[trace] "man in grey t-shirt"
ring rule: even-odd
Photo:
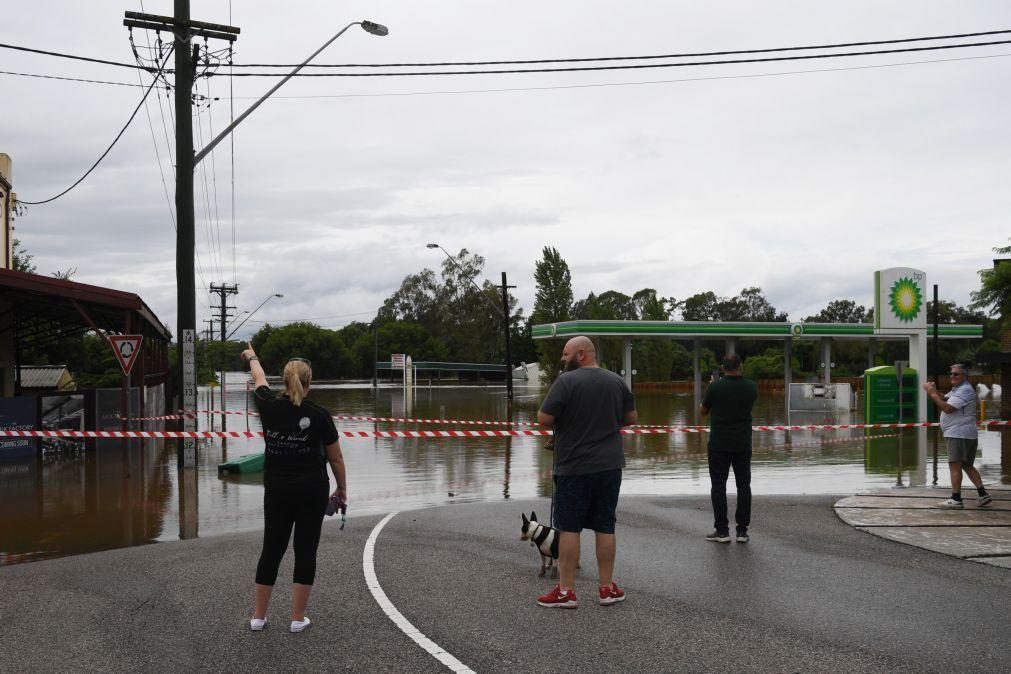
[[[926,382],[923,387],[928,396],[940,410],[940,426],[946,442],[952,490],[952,497],[940,504],[940,507],[960,509],[964,507],[961,493],[962,473],[963,469],[978,491],[978,506],[985,506],[991,502],[991,496],[985,491],[979,471],[973,466],[978,446],[978,432],[976,424],[976,393],[969,382],[967,369],[964,365],[955,363],[951,367],[952,390],[943,397],[936,389],[933,382]]]
[[[553,384],[538,413],[538,423],[554,430],[554,524],[559,530],[559,558],[560,582],[548,593],[538,598],[538,604],[548,607],[576,608],[578,604],[574,590],[575,571],[579,555],[579,537],[583,527],[595,530],[599,580],[599,604],[610,605],[624,600],[626,594],[612,581],[616,549],[615,516],[624,459],[620,427],[637,423],[634,397],[626,384],[617,374],[598,368],[593,343],[587,337],[574,337],[566,343],[561,358],[566,370]]]

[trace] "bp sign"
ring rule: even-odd
[[[876,330],[903,332],[907,333],[913,330],[925,330],[927,326],[926,313],[927,296],[925,272],[916,269],[899,267],[882,270],[875,272],[875,307],[874,318]]]

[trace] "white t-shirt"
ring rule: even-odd
[[[950,413],[942,411],[940,415],[940,424],[944,438],[953,438],[976,439],[978,435],[976,423],[976,404],[977,398],[975,389],[966,380],[944,396],[948,404],[956,408],[956,411]]]

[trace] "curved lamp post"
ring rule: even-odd
[[[370,34],[378,36],[388,35],[388,28],[372,21],[364,20],[348,24],[278,82],[197,153],[193,153],[189,100],[192,78],[189,69],[190,36],[188,30],[175,34],[176,62],[176,110],[180,121],[177,133],[176,203],[177,221],[177,238],[176,253],[178,336],[181,345],[195,330],[194,225],[193,181],[195,167],[204,158],[250,114],[314,58],[350,28],[357,25]],[[180,357],[178,366],[179,380],[182,384],[181,401],[184,406],[195,406],[196,386],[196,368],[187,368],[186,357]],[[180,443],[178,454],[179,465],[188,468],[197,467],[196,446],[192,440],[185,440]],[[195,422],[187,417],[183,423],[184,430],[196,430]],[[182,18],[189,20],[188,1],[186,4]],[[177,13],[181,2],[176,0]]]
[[[510,337],[511,323],[508,310],[508,288],[505,271],[502,275],[502,303],[501,307],[490,300],[485,292],[471,277],[467,276],[456,260],[439,243],[429,243],[425,246],[430,249],[440,249],[465,278],[477,289],[479,293],[495,310],[503,318],[503,327],[505,335],[505,353],[506,365],[505,370],[506,378],[507,398],[511,401],[513,397],[513,374],[511,362],[511,342]]]
[[[387,26],[366,20],[350,23],[332,37],[262,96],[229,125],[204,148],[194,156],[194,167],[202,159],[242,121],[306,65],[350,28],[358,24],[368,33],[378,36],[386,36],[389,32]]]
[[[276,293],[271,295],[270,295],[245,317],[226,337],[226,341],[239,330],[242,326],[246,322],[261,308],[269,301],[274,298],[283,298],[284,294]]]

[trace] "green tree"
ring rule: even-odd
[[[868,322],[872,319],[871,312],[861,305],[857,305],[853,300],[841,299],[829,302],[827,306],[817,314],[805,318],[803,322],[826,323],[859,323]]]
[[[773,347],[760,354],[752,355],[743,362],[743,375],[750,379],[781,379],[785,376],[784,359],[784,350],[780,347]],[[800,367],[797,358],[791,358],[791,368],[795,371]]]
[[[535,265],[535,301],[530,320],[530,325],[560,322],[571,320],[573,316],[573,294],[569,267],[556,248],[545,246],[542,251],[542,258]],[[563,344],[561,340],[547,339],[537,341],[538,359],[542,380],[548,383],[553,382],[557,376]]]
[[[970,309],[982,310],[995,319],[988,338],[997,341],[1001,351],[1007,352],[1011,343],[1011,260],[996,260],[992,268],[980,270],[981,289],[970,294],[971,302]],[[1002,386],[1006,391],[1011,381],[1011,363],[1001,363],[1000,368]],[[1004,420],[1011,417],[1011,397],[1006,395],[1002,397],[1001,416]],[[999,255],[1011,255],[1011,245],[1002,247],[994,247],[993,252]]]
[[[718,307],[720,300],[712,291],[707,291],[690,296],[676,305],[681,311],[682,320],[687,321],[709,321],[720,320],[718,313]]]
[[[304,357],[312,362],[313,376],[318,379],[331,379],[348,377],[354,370],[354,356],[335,331],[326,329],[309,322],[296,322],[285,326],[274,327],[267,325],[255,334],[251,340],[264,368],[268,374],[280,375],[287,361],[294,357]]]
[[[32,262],[34,256],[26,251],[20,240],[15,238],[12,245],[13,270],[26,273],[36,273],[36,267]]]
[[[994,267],[985,269],[979,271],[981,286],[979,290],[970,293],[971,302],[968,308],[985,311],[990,316],[1000,315],[1005,330],[1011,327],[1011,260],[1000,260],[995,262]],[[999,255],[1011,255],[1011,245],[1003,247],[994,247],[993,252]]]
[[[633,367],[637,372],[637,376],[640,381],[668,381],[671,377],[675,359],[675,342],[665,339],[639,340],[633,350]],[[633,294],[632,301],[641,320],[658,321],[669,320],[668,301],[658,296],[654,288],[645,288]]]

